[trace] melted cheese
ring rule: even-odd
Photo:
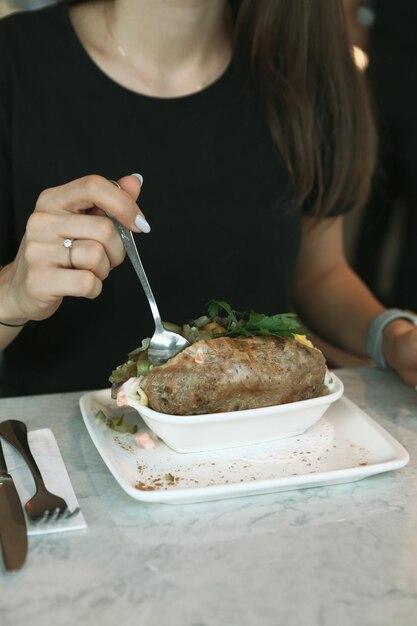
[[[314,346],[310,340],[304,335],[299,334],[295,334],[293,338],[301,344],[321,352],[318,348]]]

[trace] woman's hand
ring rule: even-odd
[[[42,320],[53,314],[65,296],[95,298],[101,293],[103,280],[107,277],[111,269],[123,261],[125,254],[121,240],[112,222],[104,213],[110,213],[132,231],[141,232],[134,220],[140,215],[136,200],[140,192],[141,185],[137,176],[127,176],[119,180],[121,190],[104,177],[94,175],[81,178],[61,186],[45,190],[40,194],[34,211],[28,221],[26,231],[15,260],[2,270],[0,283],[1,301],[0,321],[23,325],[27,320]],[[64,239],[74,239],[71,254],[72,268],[69,263],[68,249],[63,246]]]
[[[417,326],[405,320],[396,320],[387,325],[383,334],[383,351],[386,362],[397,372],[407,385],[417,386]]]

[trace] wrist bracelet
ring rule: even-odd
[[[369,328],[366,341],[366,349],[367,353],[371,359],[379,368],[387,370],[392,368],[386,363],[383,353],[383,331],[388,324],[395,320],[404,319],[417,325],[417,315],[410,312],[399,309],[388,309],[374,318]]]

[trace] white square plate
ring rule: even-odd
[[[114,432],[104,424],[98,424],[95,419],[96,412],[101,408],[109,417],[123,413],[138,425],[139,432],[150,432],[137,413],[128,407],[118,408],[111,398],[110,389],[85,393],[80,400],[82,416],[92,440],[110,471],[125,491],[135,499],[149,502],[180,503],[197,502],[349,482],[405,466],[409,460],[408,452],[391,435],[351,401],[344,397],[332,404],[321,419],[303,434],[295,437],[242,447],[206,452],[181,454],[174,451],[154,435],[157,444],[154,449],[140,449],[132,435]]]

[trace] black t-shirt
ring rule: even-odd
[[[0,22],[0,265],[12,261],[40,191],[94,172],[112,179],[137,171],[145,177],[139,204],[152,228],[151,234],[137,236],[137,244],[163,319],[181,323],[204,313],[211,298],[227,300],[238,310],[252,309],[268,313],[291,311],[291,286],[300,243],[302,209],[292,207],[289,180],[256,97],[242,78],[234,63],[212,85],[190,96],[162,99],[137,94],[115,83],[93,63],[76,36],[65,4],[34,12],[14,15]],[[51,318],[24,330],[5,351],[4,393],[9,396],[107,387],[109,373],[145,337],[153,333],[152,317],[140,284],[128,259],[106,279],[102,293],[97,299],[67,298]]]
[[[417,65],[416,61],[417,51],[417,2],[413,0],[374,0],[373,6],[376,14],[375,24],[370,32],[370,64],[367,72],[375,102],[375,109],[382,126],[388,125],[404,129],[405,136],[412,127],[410,146],[411,152],[405,156],[415,161],[415,141],[417,85]]]

